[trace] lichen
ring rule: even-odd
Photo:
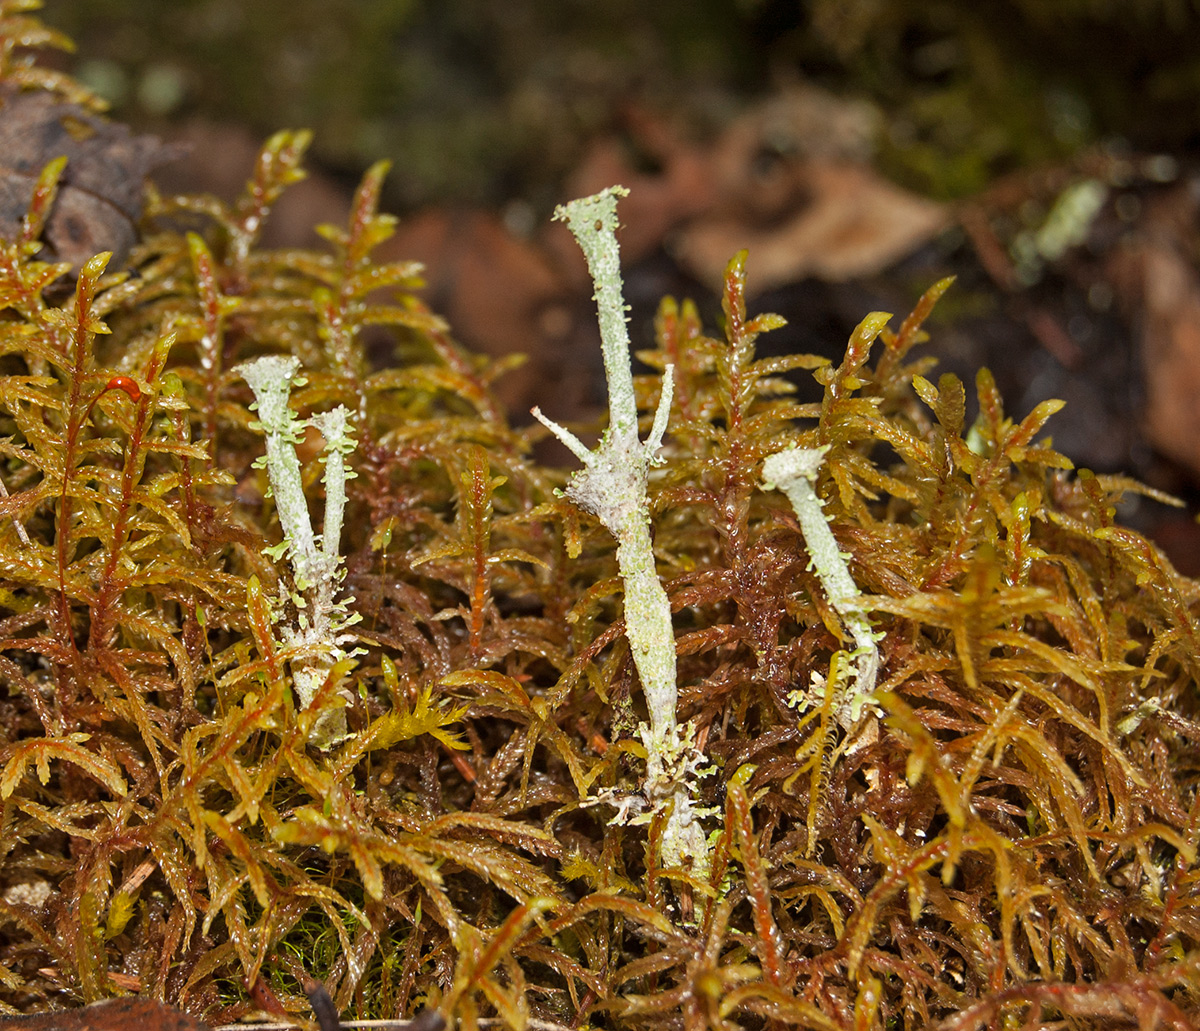
[[[764,488],[780,490],[786,494],[798,518],[812,565],[831,604],[844,622],[855,643],[851,657],[857,670],[854,690],[844,703],[849,725],[857,724],[864,706],[870,703],[878,677],[880,658],[875,636],[866,613],[867,605],[846,566],[845,559],[822,513],[822,504],[813,487],[819,468],[828,449],[828,445],[818,448],[791,448],[767,457],[763,462]],[[837,705],[840,712],[843,704],[839,699]]]
[[[302,174],[305,133],[269,139],[240,200],[150,197],[142,239],[126,263],[101,253],[69,274],[38,251],[61,162],[36,179],[20,238],[0,245],[0,723],[0,1000],[22,1010],[137,991],[221,1020],[239,1018],[271,993],[295,1010],[308,977],[326,981],[338,1012],[391,1019],[431,1005],[462,1026],[685,1027],[974,1027],[1096,1020],[1184,1027],[1200,1018],[1195,752],[1200,732],[1200,588],[1114,513],[1135,482],[1076,471],[1043,435],[1057,403],[1009,418],[989,372],[975,377],[978,417],[967,424],[967,386],[912,351],[947,281],[932,286],[898,327],[876,314],[858,326],[837,366],[809,355],[759,357],[755,342],[783,320],[747,311],[745,253],[725,270],[720,336],[707,336],[691,302],[663,301],[645,363],[597,451],[575,450],[585,467],[609,463],[574,504],[569,472],[532,459],[545,428],[513,429],[490,388],[497,368],[456,346],[445,323],[414,297],[419,268],[371,256],[395,223],[377,210],[385,166],[365,175],[344,226],[324,229],[325,249],[272,251],[258,241],[275,199]],[[760,487],[792,449],[822,454],[814,491],[849,583],[813,564],[815,538],[783,495]],[[307,381],[277,392],[279,449],[252,424],[274,421],[239,371],[267,355]],[[701,865],[669,841],[680,794],[711,812]],[[664,670],[641,674],[635,581],[667,601],[652,631]],[[869,707],[857,688],[855,613],[869,614],[879,662]],[[672,719],[688,754],[655,795],[649,761]],[[345,718],[346,738],[311,747],[332,712]],[[821,400],[796,402],[791,378],[812,374]],[[0,0],[0,27],[29,12],[21,0]],[[350,414],[357,447],[335,425],[340,405]],[[640,539],[635,579],[621,533]],[[862,696],[861,728],[838,708]],[[326,613],[320,641],[294,638]],[[612,492],[593,487],[645,463]],[[295,460],[290,487],[268,475]],[[615,819],[610,803],[646,818]]]
[[[291,567],[292,589],[288,602],[278,601],[275,609],[283,620],[287,610],[293,621],[284,628],[283,643],[298,655],[293,664],[293,680],[301,710],[310,708],[333,669],[353,656],[344,646],[351,639],[346,631],[362,617],[348,611],[349,600],[335,598],[345,573],[339,551],[344,511],[347,504],[345,459],[355,448],[344,405],[312,416],[307,423],[322,434],[325,444],[325,502],[324,531],[318,540],[312,529],[296,447],[301,441],[305,424],[296,419],[289,405],[291,390],[305,382],[298,374],[299,362],[294,356],[266,355],[242,364],[236,370],[245,378],[256,400],[250,407],[259,417],[250,427],[265,432],[266,454],[254,466],[268,470],[271,491],[283,531],[283,541],[264,552],[276,560],[286,555]],[[310,731],[309,742],[324,750],[344,740],[347,734],[344,712],[338,707],[322,714]],[[342,698],[349,701],[348,693],[343,688]]]
[[[708,869],[707,842],[695,801],[699,771],[694,749],[684,737],[677,716],[676,655],[669,600],[657,573],[650,527],[648,475],[668,425],[672,390],[673,365],[665,365],[654,423],[645,444],[639,442],[627,316],[621,284],[616,202],[629,191],[617,186],[560,207],[555,216],[567,222],[585,254],[594,283],[609,396],[609,424],[595,452],[586,450],[575,436],[534,409],[534,415],[574,452],[585,466],[571,478],[565,494],[597,518],[616,539],[618,566],[623,584],[625,630],[648,707],[648,722],[639,732],[648,757],[643,791],[652,812],[665,812],[666,819],[659,844],[659,859],[668,868],[688,867],[701,877]]]

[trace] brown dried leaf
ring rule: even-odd
[[[113,250],[118,265],[136,239],[144,179],[152,169],[178,156],[178,150],[149,136],[134,136],[127,127],[107,120],[77,105],[43,92],[19,92],[8,88],[0,89],[0,225],[0,238],[16,240],[39,175],[46,164],[64,155],[67,159],[56,202],[42,235],[53,257],[77,267],[100,251]]]

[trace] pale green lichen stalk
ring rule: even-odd
[[[240,365],[239,370],[255,394],[258,420],[253,426],[265,432],[266,454],[254,464],[266,468],[283,534],[282,543],[267,551],[273,558],[288,557],[296,590],[291,599],[297,615],[295,625],[282,628],[284,646],[295,649],[300,657],[292,665],[293,681],[301,709],[307,709],[335,665],[352,654],[343,648],[348,639],[343,632],[359,618],[347,611],[345,600],[336,599],[344,573],[339,548],[346,498],[346,480],[354,475],[343,461],[355,446],[346,409],[341,406],[331,411],[314,415],[308,423],[297,418],[289,405],[291,387],[302,384],[297,358],[290,356],[265,356]],[[323,532],[319,537],[313,532],[296,449],[307,424],[316,427],[325,439],[325,511]],[[322,714],[313,727],[310,742],[325,749],[346,737],[345,711],[340,707]]]
[[[565,221],[584,252],[593,279],[609,395],[610,423],[595,451],[591,451],[566,429],[547,419],[535,408],[533,414],[579,458],[584,467],[573,475],[565,493],[574,502],[597,517],[617,540],[617,560],[625,591],[626,632],[647,703],[649,722],[640,729],[647,752],[647,771],[643,792],[652,809],[672,809],[662,839],[660,859],[665,867],[691,867],[695,873],[707,868],[707,843],[693,795],[699,760],[677,723],[676,651],[669,601],[657,574],[652,546],[647,488],[648,473],[666,429],[672,397],[672,367],[665,369],[659,403],[648,440],[640,442],[617,240],[617,199],[628,192],[619,186],[557,208],[555,218]]]
[[[763,464],[764,489],[780,489],[788,498],[799,521],[812,564],[831,604],[855,643],[855,650],[850,654],[857,672],[853,692],[844,707],[850,725],[856,724],[874,692],[880,663],[876,636],[866,615],[861,594],[851,575],[823,512],[823,505],[814,488],[818,470],[829,448],[827,444],[818,448],[791,448],[767,457]],[[830,677],[830,684],[838,679]]]

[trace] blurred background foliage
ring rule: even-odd
[[[1140,149],[1187,150],[1200,141],[1200,5],[1193,0],[792,0],[256,0],[49,0],[46,19],[78,41],[75,73],[112,102],[115,117],[159,131],[188,117],[237,122],[265,137],[281,126],[310,127],[316,132],[314,159],[352,181],[379,156],[394,160],[390,202],[405,207],[447,199],[496,205],[517,197],[548,208],[586,138],[612,127],[631,100],[671,111],[699,138],[773,86],[800,78],[876,101],[885,116],[878,160],[891,177],[930,196],[959,197],[977,191],[1004,172],[1068,155],[1097,140],[1117,137]]]

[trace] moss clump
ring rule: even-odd
[[[1010,1020],[1135,1019],[1182,1027],[1200,1015],[1197,889],[1198,588],[1112,513],[1133,482],[1078,473],[1040,435],[1056,404],[1010,420],[986,371],[976,378],[980,417],[967,426],[965,386],[911,354],[943,282],[896,329],[867,318],[837,367],[815,357],[755,358],[755,339],[779,320],[746,312],[744,254],[725,273],[723,336],[706,336],[690,303],[663,302],[648,366],[675,369],[668,436],[648,486],[658,568],[674,615],[679,719],[714,772],[698,783],[711,828],[707,871],[660,866],[665,812],[641,822],[613,818],[642,795],[644,706],[629,653],[613,539],[554,492],[566,475],[529,459],[542,427],[512,429],[489,390],[498,368],[458,350],[443,323],[412,297],[418,269],[370,259],[392,222],[376,210],[384,167],[366,175],[345,228],[326,228],[327,251],[261,251],[255,241],[275,199],[298,175],[306,137],[284,132],[267,143],[242,200],[151,199],[141,243],[119,270],[100,255],[77,271],[38,261],[38,234],[55,196],[55,165],[37,186],[22,236],[0,247],[0,679],[0,993],[21,1010],[137,990],[218,1018],[245,1011],[242,990],[266,981],[294,1009],[302,976],[323,978],[343,1012],[389,1018],[432,1004],[470,1028],[483,1016],[597,1027],[986,1027]],[[276,557],[283,532],[257,460],[265,448],[238,363],[266,354],[295,357],[305,376],[290,404],[304,418],[344,406],[355,425],[340,551],[346,569],[340,657],[278,625],[305,626],[307,585]],[[854,641],[814,570],[787,499],[761,490],[763,459],[790,447],[825,450],[814,486],[878,638],[878,689],[855,721],[840,709]],[[295,446],[314,519],[323,507],[321,451],[305,436]],[[783,374],[809,368],[824,390],[820,403],[795,404]],[[656,374],[633,383],[645,432],[661,388]],[[340,709],[349,737],[313,743],[314,727]],[[364,356],[367,339],[391,361],[377,369]],[[294,670],[323,670],[300,694]]]

